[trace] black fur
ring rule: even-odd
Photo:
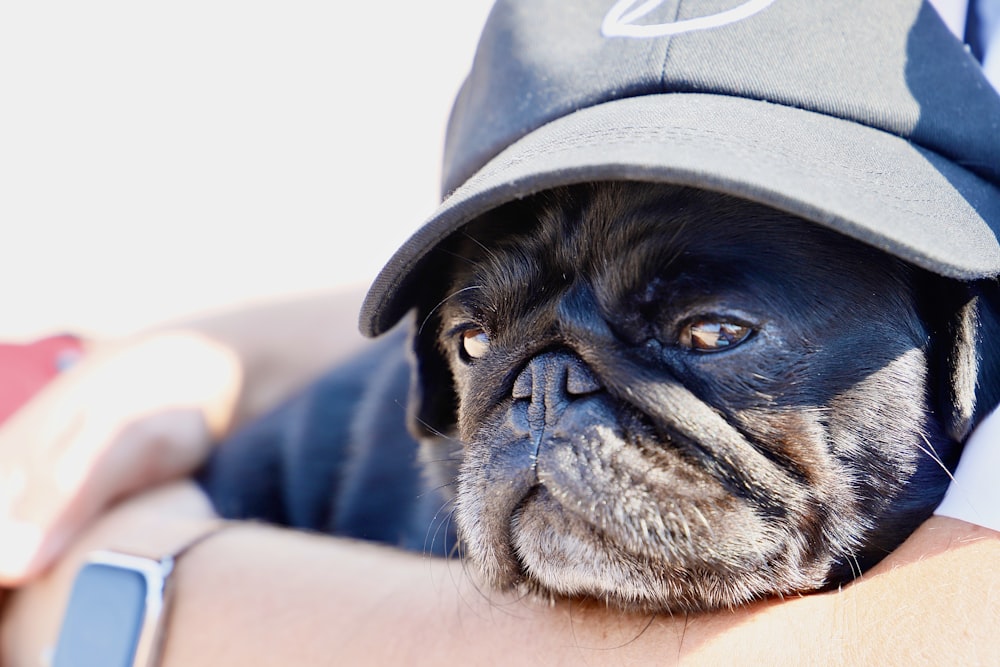
[[[595,184],[549,192],[499,209],[466,228],[438,251],[439,269],[423,294],[408,336],[396,331],[351,366],[336,370],[314,388],[221,447],[202,479],[223,515],[249,517],[446,553],[456,541],[447,518],[454,512],[466,554],[492,584],[553,594],[594,596],[628,608],[693,610],[736,605],[757,597],[822,589],[849,581],[897,546],[937,506],[970,428],[997,401],[996,354],[981,343],[981,328],[996,322],[996,284],[965,284],[938,278],[836,233],[768,208],[698,190],[638,184]],[[750,334],[717,352],[690,349],[690,332],[721,323]],[[422,441],[422,472],[417,470],[415,442],[404,435],[402,338],[412,343],[409,431]]]

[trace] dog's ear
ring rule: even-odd
[[[972,287],[976,300],[977,319],[976,342],[978,365],[976,392],[976,403],[972,426],[976,425],[1000,404],[1000,282],[996,279],[977,281]]]
[[[932,325],[932,334],[937,341],[931,344],[937,347],[943,341],[946,349],[940,348],[937,356],[941,364],[931,379],[932,383],[947,386],[946,391],[942,393],[939,408],[945,417],[949,435],[957,441],[963,441],[977,424],[996,407],[1000,398],[1000,341],[996,338],[1000,330],[1000,285],[995,279],[965,283],[948,280],[935,279],[929,293],[934,309],[939,313],[944,313],[943,322],[939,318],[937,326]]]
[[[410,322],[411,378],[407,412],[409,432],[417,439],[448,434],[456,422],[458,401],[449,364],[438,347],[436,339],[437,322],[433,315],[425,315],[422,308],[417,310],[417,317]]]

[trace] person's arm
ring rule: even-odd
[[[91,342],[83,359],[44,388],[0,428],[0,587],[16,586],[36,575],[62,552],[75,534],[114,500],[157,483],[189,474],[205,459],[211,443],[238,424],[266,410],[334,362],[354,351],[365,342],[357,331],[355,315],[361,296],[360,289],[312,295],[170,324],[118,341]]]
[[[422,557],[383,547],[246,523],[217,534],[188,552],[178,564],[174,605],[167,628],[163,667],[359,664],[669,664],[678,660],[688,664],[987,664],[1000,655],[1000,639],[995,630],[1000,619],[1000,533],[947,518],[934,517],[876,569],[842,591],[760,603],[742,609],[698,616],[624,614],[595,603],[566,602],[542,603],[482,590],[460,562]],[[3,618],[3,665],[31,664],[52,641],[78,559],[86,549],[135,540],[163,531],[168,521],[189,521],[203,514],[196,488],[189,486],[129,500],[100,520],[53,573],[15,594]]]
[[[230,423],[240,424],[260,415],[334,363],[346,358],[369,342],[358,331],[357,317],[364,294],[364,287],[355,286],[256,304],[164,326],[166,330],[182,330],[195,332],[231,350],[240,361],[242,380],[238,400],[230,417]]]
[[[639,664],[662,665],[678,658],[691,665],[750,664],[988,664],[1000,656],[1000,533],[945,518],[933,518],[879,568],[842,592],[757,604],[744,609],[695,617],[628,615],[592,604],[562,602],[549,606],[480,590],[458,563],[425,559],[376,547],[308,536],[274,535],[258,527],[235,531],[205,545],[180,571],[181,590],[163,667],[209,665],[329,664],[331,658],[346,664]],[[225,627],[212,632],[214,619],[225,619]],[[261,584],[253,587],[235,585],[248,580]]]

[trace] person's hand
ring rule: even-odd
[[[77,534],[115,500],[146,487],[190,473],[204,460],[212,440],[227,430],[242,383],[240,361],[228,348],[195,333],[176,332],[154,334],[96,349],[45,388],[0,427],[0,575],[0,587],[16,587],[37,576],[61,555]]]
[[[164,485],[121,501],[92,523],[66,551],[60,560],[42,576],[15,591],[8,592],[0,622],[0,664],[8,666],[47,664],[54,646],[74,578],[87,553],[94,550],[112,548],[139,554],[166,555],[210,532],[218,523],[207,498],[193,482],[185,480]]]

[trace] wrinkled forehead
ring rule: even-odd
[[[551,190],[498,208],[470,223],[451,238],[442,254],[456,259],[456,270],[503,265],[518,258],[531,259],[552,271],[614,270],[622,268],[614,262],[629,258],[644,265],[689,264],[704,261],[742,266],[778,262],[786,271],[803,264],[803,268],[828,268],[898,264],[890,255],[796,216],[756,203],[695,188],[628,182],[601,182]]]
[[[494,302],[526,294],[538,299],[583,280],[613,300],[670,283],[673,289],[726,286],[730,289],[768,289],[808,298],[811,292],[832,290],[863,295],[902,280],[911,269],[891,255],[800,218],[763,205],[693,188],[623,182],[590,184],[553,190],[498,208],[466,226],[447,243],[437,273],[451,276],[448,287],[452,291],[476,287],[461,300]]]

